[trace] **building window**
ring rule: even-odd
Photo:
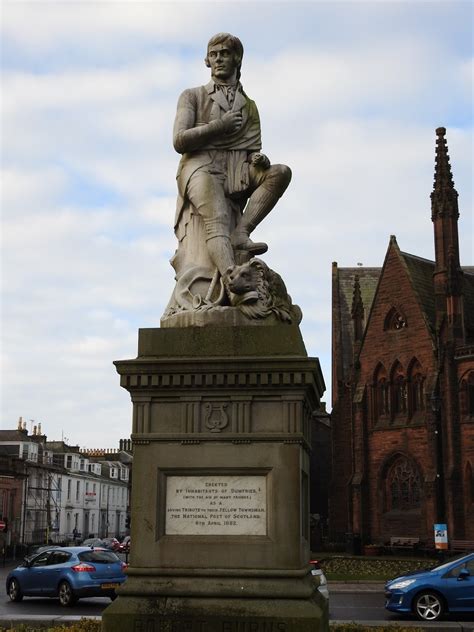
[[[412,401],[413,413],[419,412],[424,410],[424,377],[418,373],[413,377],[412,382]]]
[[[79,499],[80,493],[80,481],[76,481],[76,501],[80,500]]]
[[[397,376],[394,382],[394,415],[407,413],[407,393],[406,382],[403,376]]]
[[[405,457],[399,457],[392,465],[387,474],[386,484],[387,508],[388,511],[393,510],[404,511],[421,508],[421,482],[419,473],[414,464]]]
[[[71,498],[71,479],[68,479],[67,484],[67,500],[70,500]]]
[[[401,364],[397,361],[392,370],[392,394],[393,416],[407,415],[407,385],[405,376]]]
[[[390,413],[390,392],[389,383],[385,369],[383,365],[379,365],[375,373],[374,384],[374,416],[375,420],[379,420],[385,417],[388,417]]]
[[[407,326],[407,320],[405,316],[402,311],[394,307],[392,307],[387,314],[384,321],[384,330],[389,331],[399,331],[405,329]]]
[[[462,418],[474,418],[474,371],[470,371],[461,379],[459,397],[460,399],[460,410]]]

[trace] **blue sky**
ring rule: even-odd
[[[270,244],[264,261],[283,276],[291,296],[303,311],[302,331],[309,354],[320,358],[328,390],[330,386],[331,304],[331,266],[382,265],[390,234],[395,234],[401,249],[430,259],[434,258],[429,196],[433,183],[435,127],[445,125],[456,187],[460,196],[460,239],[462,264],[474,265],[472,188],[473,2],[384,2],[176,2],[2,2],[2,392],[2,428],[16,427],[18,417],[39,422],[50,439],[67,436],[71,443],[89,447],[113,447],[131,431],[131,407],[128,394],[121,388],[112,360],[135,357],[138,327],[157,327],[173,287],[173,271],[168,262],[176,247],[172,227],[175,202],[175,173],[179,158],[172,148],[171,136],[177,98],[183,89],[208,82],[209,72],[203,62],[207,40],[216,32],[229,31],[240,37],[245,47],[241,83],[260,109],[265,154],[292,167],[293,179],[285,196],[253,236]]]

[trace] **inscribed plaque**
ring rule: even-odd
[[[191,476],[167,476],[166,485],[166,512],[165,535],[267,535],[266,477],[261,475],[193,475]]]

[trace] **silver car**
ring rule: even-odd
[[[310,560],[311,570],[312,575],[318,583],[318,589],[321,594],[327,599],[329,599],[329,593],[327,581],[326,577],[321,569],[320,564],[318,560]]]

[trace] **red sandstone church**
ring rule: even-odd
[[[333,263],[333,339],[332,481],[330,493],[329,527],[332,538],[338,539],[348,532],[359,534],[364,543],[386,543],[392,537],[410,537],[433,541],[433,523],[447,523],[449,539],[474,539],[474,267],[461,267],[458,239],[458,194],[454,187],[444,129],[438,128],[437,135],[435,178],[431,201],[435,248],[435,262],[401,251],[395,237],[391,237],[383,268],[340,268]]]

